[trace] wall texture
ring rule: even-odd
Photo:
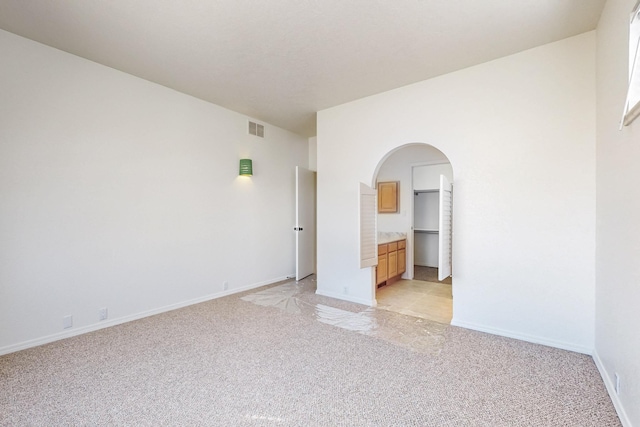
[[[394,149],[405,144],[419,142],[432,145],[444,153],[452,164],[455,179],[453,260],[454,324],[588,353],[593,350],[595,258],[595,31],[477,66],[318,112],[318,293],[373,304],[372,268],[358,268],[358,182],[371,183],[380,161]]]
[[[0,354],[283,278],[294,272],[294,166],[308,166],[308,140],[267,124],[265,140],[247,134],[247,117],[151,83],[0,30],[0,216]],[[247,156],[254,160],[254,177],[238,178],[238,159]],[[74,328],[62,331],[62,317],[73,314]],[[110,320],[98,323],[98,309],[107,306]]]
[[[640,426],[640,334],[638,330],[640,323],[640,188],[640,170],[638,163],[640,156],[640,118],[620,132],[618,128],[625,100],[628,77],[628,25],[629,15],[635,4],[636,0],[608,0],[598,25],[597,62],[597,224],[595,359],[623,422],[625,426]],[[620,376],[620,391],[617,395],[614,390],[615,373]]]

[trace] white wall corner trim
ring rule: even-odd
[[[633,427],[631,422],[624,409],[623,405],[615,391],[614,382],[607,372],[602,361],[599,356],[597,350],[593,350],[593,359],[606,387],[608,393],[616,410],[618,416],[621,422],[624,427]]]
[[[503,329],[490,327],[472,322],[459,321],[454,318],[451,323],[451,325],[491,334],[520,340],[533,343],[589,355],[593,355],[593,348],[566,342],[549,339],[544,337],[531,335]]]
[[[200,297],[134,314],[99,322],[81,327],[72,329],[62,332],[6,346],[0,348],[0,356],[26,349],[35,347],[64,339],[110,327],[137,320],[147,317],[171,311],[204,302],[239,293],[271,284],[291,278],[294,274],[293,273],[286,276],[276,278],[224,291],[218,292]]]

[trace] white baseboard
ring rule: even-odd
[[[602,378],[608,393],[613,403],[615,409],[621,422],[624,427],[633,427],[631,421],[630,421],[618,396],[615,391],[615,387],[613,379],[609,375],[605,367],[596,350],[593,350],[593,358],[596,366]]]
[[[580,353],[592,356],[593,348],[577,345],[576,344],[553,340],[543,337],[525,334],[513,331],[490,327],[470,322],[459,321],[454,318],[451,323],[451,325],[488,333],[495,335],[507,337],[533,343]]]
[[[240,288],[236,288],[207,295],[178,303],[169,305],[122,317],[98,322],[93,324],[30,340],[25,341],[0,348],[0,355],[3,355],[30,348],[67,338],[91,332],[113,326],[147,317],[207,301],[246,291],[288,279],[289,275],[247,285]]]
[[[376,300],[374,299],[372,300],[360,298],[350,295],[324,291],[320,290],[316,290],[316,294],[319,295],[347,301],[356,303],[364,305],[371,307],[376,307]]]

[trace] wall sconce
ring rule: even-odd
[[[239,168],[239,175],[242,176],[251,176],[253,175],[252,166],[252,160],[250,159],[240,159]]]

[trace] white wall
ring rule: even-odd
[[[443,175],[448,179],[451,184],[454,180],[451,164],[447,162],[448,163],[418,166],[413,167],[413,190],[437,190],[440,186],[440,176]]]
[[[308,139],[309,151],[309,161],[308,168],[313,171],[317,171],[317,137],[311,137]]]
[[[0,30],[0,225],[0,354],[225,293],[222,283],[227,280],[230,292],[283,278],[294,272],[294,165],[308,166],[308,140],[267,124],[265,140],[247,134],[247,117],[120,72]],[[252,157],[255,175],[251,178],[238,178],[238,159]],[[62,317],[73,314],[74,329],[63,331]],[[110,321],[98,323],[98,308],[108,307]]]
[[[598,25],[597,64],[598,83],[597,88],[597,220],[595,359],[623,422],[625,426],[640,426],[640,310],[640,179],[640,118],[621,131],[617,130],[625,100],[628,75],[628,19],[636,0],[608,0]],[[614,373],[619,373],[621,381],[620,394],[616,395],[613,389]]]
[[[449,158],[455,173],[453,258],[454,272],[454,324],[589,353],[593,349],[595,254],[595,31],[491,62],[318,112],[318,293],[373,304],[372,270],[358,268],[358,182],[370,183],[380,161],[394,148],[412,142],[431,143]]]

